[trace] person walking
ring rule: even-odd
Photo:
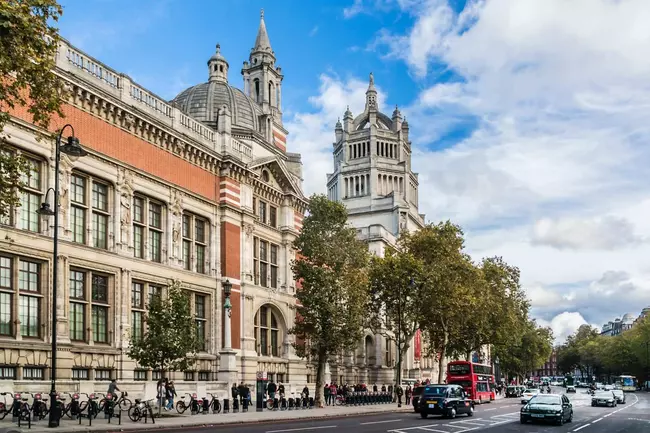
[[[413,391],[410,384],[408,385],[407,386],[405,392],[406,401],[406,405],[410,405],[411,403],[412,391]]]
[[[166,396],[166,385],[167,379],[163,379],[161,378],[157,383],[157,396],[159,407],[160,408],[164,407],[164,403]]]
[[[330,384],[325,384],[324,389],[324,393],[325,403],[328,407],[330,405],[330,401],[331,391],[329,385]]]
[[[398,402],[398,405],[401,406],[402,404],[402,397],[404,393],[404,391],[401,385],[397,385],[396,389],[396,393]]]
[[[175,390],[175,386],[173,381],[169,381],[167,384],[166,388],[166,392],[167,402],[166,410],[173,410],[174,400],[177,395],[176,391]]]
[[[230,409],[233,410],[234,406],[237,401],[240,394],[241,386],[238,388],[236,383],[233,383],[231,388],[231,392],[232,402],[233,408]]]

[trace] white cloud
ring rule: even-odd
[[[452,70],[458,77],[452,82],[437,83],[426,89],[403,110],[409,121],[414,148],[413,166],[420,174],[420,208],[432,221],[450,218],[466,227],[469,249],[476,255],[500,255],[521,268],[523,282],[533,300],[535,314],[551,323],[558,314],[558,328],[579,326],[578,315],[592,323],[601,323],[650,304],[648,283],[650,247],[641,241],[650,237],[650,148],[646,147],[650,137],[650,56],[642,55],[650,49],[650,5],[646,0],[613,1],[605,0],[491,0],[469,0],[461,14],[454,11],[446,0],[424,0],[392,3],[413,16],[413,26],[402,35],[388,29],[379,32],[372,46],[385,57],[404,60],[416,79],[436,80],[431,70]],[[330,170],[334,123],[348,104],[363,104],[364,82],[325,77],[311,115],[297,115],[288,127],[305,160],[307,191],[324,190],[324,173]],[[467,125],[472,125],[471,134],[440,152],[429,150],[430,144]],[[613,271],[625,276],[625,281],[603,285],[603,276]],[[360,14],[369,3],[359,1],[353,4]]]
[[[539,320],[537,321],[542,326],[550,327],[552,329],[555,340],[555,344],[561,344],[582,325],[589,324],[579,312],[570,312],[566,311],[557,315],[551,321]]]

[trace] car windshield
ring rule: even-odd
[[[538,390],[536,389],[527,389],[526,388],[525,393],[536,394],[538,393]]]
[[[561,401],[560,397],[552,395],[546,395],[541,394],[534,396],[530,401],[530,403],[535,404],[557,405],[561,405]]]
[[[596,397],[601,398],[612,398],[613,396],[612,392],[610,391],[606,392],[597,392],[595,395]]]
[[[423,392],[424,388],[425,387],[415,387],[413,391],[413,395],[419,395]]]
[[[423,394],[426,395],[445,395],[447,388],[448,387],[442,386],[427,386],[424,390]]]
[[[623,396],[624,394],[625,393],[621,390],[614,390],[613,393],[617,396]]]

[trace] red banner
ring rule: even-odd
[[[415,360],[417,360],[421,359],[422,346],[421,337],[421,332],[418,328],[414,337],[414,356]]]

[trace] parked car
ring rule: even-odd
[[[575,387],[573,386],[567,386],[566,391],[566,393],[575,393],[577,392]]]
[[[522,404],[526,404],[532,397],[539,394],[541,390],[534,388],[527,388],[523,393],[521,397],[521,402]]]
[[[505,393],[505,397],[509,398],[512,397],[520,397],[522,392],[522,391],[519,386],[508,386]]]
[[[414,410],[415,413],[419,413],[419,402],[422,392],[423,391],[425,387],[423,386],[417,386],[413,388],[412,398],[412,402]]]
[[[465,414],[471,417],[474,413],[474,402],[469,399],[461,386],[450,384],[432,384],[426,386],[421,394],[419,406],[419,410],[421,418],[427,418],[428,415],[440,415],[450,418],[455,418],[457,414]]]
[[[530,421],[551,421],[562,426],[565,422],[572,422],[573,418],[573,413],[572,404],[566,395],[548,394],[540,394],[532,397],[528,403],[521,408],[520,415],[520,422],[524,424]]]
[[[605,406],[616,407],[617,403],[616,397],[612,391],[596,391],[592,398],[591,406]]]
[[[625,393],[621,390],[617,389],[612,391],[616,399],[616,402],[621,404],[625,404],[626,402],[626,398]]]

